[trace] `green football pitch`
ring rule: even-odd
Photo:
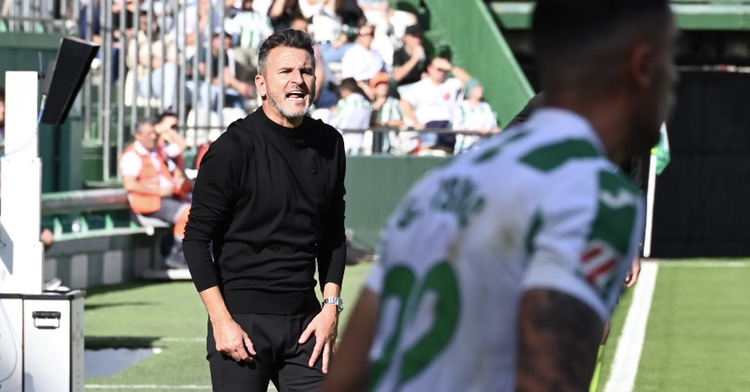
[[[746,371],[750,358],[750,260],[671,260],[652,264],[649,274],[655,277],[652,294],[648,289],[648,278],[626,292],[613,318],[610,336],[602,356],[603,364],[598,391],[614,392],[627,390],[644,391],[750,391],[750,372]],[[141,283],[91,288],[85,301],[86,349],[113,347],[158,347],[160,352],[110,377],[86,377],[86,391],[183,391],[210,390],[210,381],[205,353],[206,312],[191,282]],[[371,264],[361,264],[347,267],[343,295],[348,308],[342,315],[342,331]]]

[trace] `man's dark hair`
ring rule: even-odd
[[[586,86],[598,88],[608,88],[615,78],[611,77],[623,63],[634,39],[656,40],[663,35],[662,30],[671,16],[668,0],[539,0],[536,4],[533,17],[532,37],[538,64],[545,90]]]
[[[265,74],[265,68],[268,57],[272,49],[281,46],[306,50],[312,58],[313,68],[315,67],[315,59],[313,46],[314,42],[310,36],[306,33],[298,30],[289,29],[285,29],[276,32],[263,42],[260,49],[258,59],[258,70],[261,75]]]
[[[5,102],[5,91],[3,87],[0,87],[0,102]]]
[[[165,118],[169,117],[173,117],[177,118],[178,117],[177,113],[174,112],[170,110],[166,110],[158,115],[156,118],[156,123],[161,123]]]
[[[339,88],[339,90],[346,90],[357,93],[361,91],[361,89],[354,78],[346,78],[341,81]]]

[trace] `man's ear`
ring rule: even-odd
[[[636,86],[640,88],[647,88],[652,82],[656,72],[657,67],[656,62],[657,61],[656,54],[652,45],[643,42],[635,45],[628,54],[627,65],[627,75],[629,80]]]
[[[266,83],[264,78],[261,74],[257,74],[254,81],[258,94],[264,99],[267,95],[267,88]]]

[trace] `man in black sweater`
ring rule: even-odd
[[[344,225],[345,161],[342,137],[334,128],[305,116],[315,95],[315,70],[313,42],[307,34],[296,30],[283,30],[274,34],[263,43],[259,53],[259,72],[254,82],[264,102],[260,108],[245,118],[235,122],[211,145],[203,159],[194,189],[193,202],[183,246],[191,274],[209,314],[207,351],[214,391],[265,391],[270,379],[280,391],[300,391],[317,390],[323,381],[333,351],[337,333],[338,314],[343,308],[340,294],[346,256]],[[322,307],[315,296],[315,259],[324,300]]]

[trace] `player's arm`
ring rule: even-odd
[[[342,341],[322,391],[333,392],[365,391],[369,383],[368,355],[373,341],[378,319],[379,301],[379,295],[368,288],[364,288],[350,318],[350,321],[343,335]]]
[[[543,289],[533,289],[527,291],[522,297],[519,320],[520,336],[518,353],[517,382],[517,391],[581,391],[588,390],[596,363],[597,353],[603,330],[603,324],[600,318],[588,305],[569,295],[558,291]]]

